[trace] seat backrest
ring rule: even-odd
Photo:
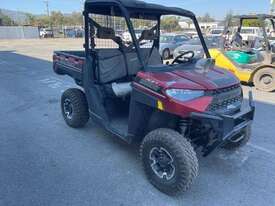
[[[232,39],[232,45],[235,47],[240,47],[238,48],[242,47],[242,41],[243,39],[240,33],[238,32],[236,32]]]
[[[147,60],[149,65],[157,65],[162,64],[162,62],[161,57],[157,48],[154,48],[152,51],[150,58],[149,57],[151,51],[151,48],[142,48],[140,49],[141,53],[141,58],[146,61],[144,62],[147,63]],[[136,52],[131,52],[126,54],[129,67],[129,75],[134,75],[138,73],[142,69],[142,65],[140,63]],[[149,61],[148,59],[149,58]]]
[[[130,52],[125,53],[127,63],[122,53],[119,49],[98,49],[98,73],[99,77],[98,78],[100,83],[107,83],[115,81],[126,77],[128,72],[129,76],[133,76],[137,74],[142,69],[142,65],[141,65],[137,55],[136,51]],[[148,59],[152,48],[141,48],[141,58],[148,62],[149,65],[157,65],[162,64],[161,56],[160,56],[159,52],[155,47],[152,51],[150,58]],[[126,66],[128,66],[128,71]]]
[[[126,65],[124,59],[123,55],[119,49],[99,49],[97,50],[98,60],[98,69],[97,67],[98,73],[98,78],[99,82],[104,84],[105,83],[111,82],[124,77],[127,75]]]

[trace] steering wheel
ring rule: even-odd
[[[190,51],[192,50],[184,52],[176,57],[172,63],[173,64],[177,63],[179,64],[188,62],[192,60],[195,55],[194,51]],[[187,54],[191,54],[191,56],[186,56]],[[182,58],[184,59],[181,59]]]

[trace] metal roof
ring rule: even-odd
[[[241,15],[233,16],[233,18],[248,19],[275,19],[275,15],[263,14],[253,14],[249,15]]]
[[[173,15],[171,14],[177,15],[181,15],[191,17],[195,16],[192,12],[184,9],[173,7],[168,7],[156,4],[149,3],[143,2],[145,1],[133,0],[86,0],[85,3],[85,8],[91,8],[91,10],[96,12],[97,13],[106,13],[109,8],[103,7],[100,10],[95,8],[94,6],[98,6],[107,5],[105,6],[112,5],[119,5],[125,7],[130,13],[134,13],[138,12],[145,13],[153,15]]]

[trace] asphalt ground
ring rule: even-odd
[[[70,128],[66,125],[61,116],[59,100],[62,92],[68,88],[76,86],[69,77],[55,75],[52,70],[51,57],[53,50],[82,49],[83,40],[63,39],[58,40],[30,40],[0,41],[0,205],[5,206],[70,205],[74,206],[97,205],[115,205],[124,206],[141,205],[164,206],[181,205],[204,206],[242,206],[275,205],[275,93],[265,93],[253,90],[256,103],[256,117],[253,127],[252,139],[248,145],[236,152],[227,152],[223,150],[218,150],[207,158],[199,157],[200,169],[199,176],[190,191],[178,197],[170,197],[160,192],[148,183],[142,170],[138,155],[138,147],[129,146],[90,121],[86,127],[78,130]],[[244,86],[245,97],[251,87]]]

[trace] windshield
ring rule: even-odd
[[[153,65],[166,64],[167,59],[170,64],[177,55],[174,53],[178,47],[188,43],[190,44],[197,45],[200,50],[200,58],[202,58],[204,53],[201,41],[198,37],[199,35],[196,30],[192,19],[187,17],[166,15],[161,17],[159,22],[157,16],[152,16],[129,18],[133,27],[133,34],[129,30],[127,21],[124,17],[94,14],[90,14],[91,24],[93,28],[90,32],[91,39],[90,45],[94,46],[95,49],[104,49],[106,48],[119,49],[118,54],[123,53],[129,53],[133,56],[131,64],[135,65],[142,62],[145,65]],[[185,58],[186,61],[191,62],[197,58],[196,54],[198,53],[197,48],[191,48],[188,50],[190,58]],[[135,35],[136,42],[133,41],[133,36],[131,35]],[[169,43],[167,44],[160,44],[162,43]]]
[[[192,58],[191,59],[195,61],[196,58],[204,58],[204,50],[198,33],[195,29],[195,25],[191,19],[187,17],[172,15],[162,15],[160,23],[160,35],[159,39],[161,43],[159,49],[157,42],[154,40],[158,39],[158,21],[147,20],[144,22],[135,19],[134,24],[140,27],[145,24],[147,25],[142,27],[146,28],[142,31],[153,36],[144,40],[139,41],[142,52],[145,52],[145,63],[152,64],[156,64],[157,61],[159,64],[166,63],[171,63],[178,56],[177,49],[184,45],[194,45],[194,47],[188,47],[189,54]],[[187,63],[182,61],[181,63]],[[192,31],[192,34],[189,32]]]

